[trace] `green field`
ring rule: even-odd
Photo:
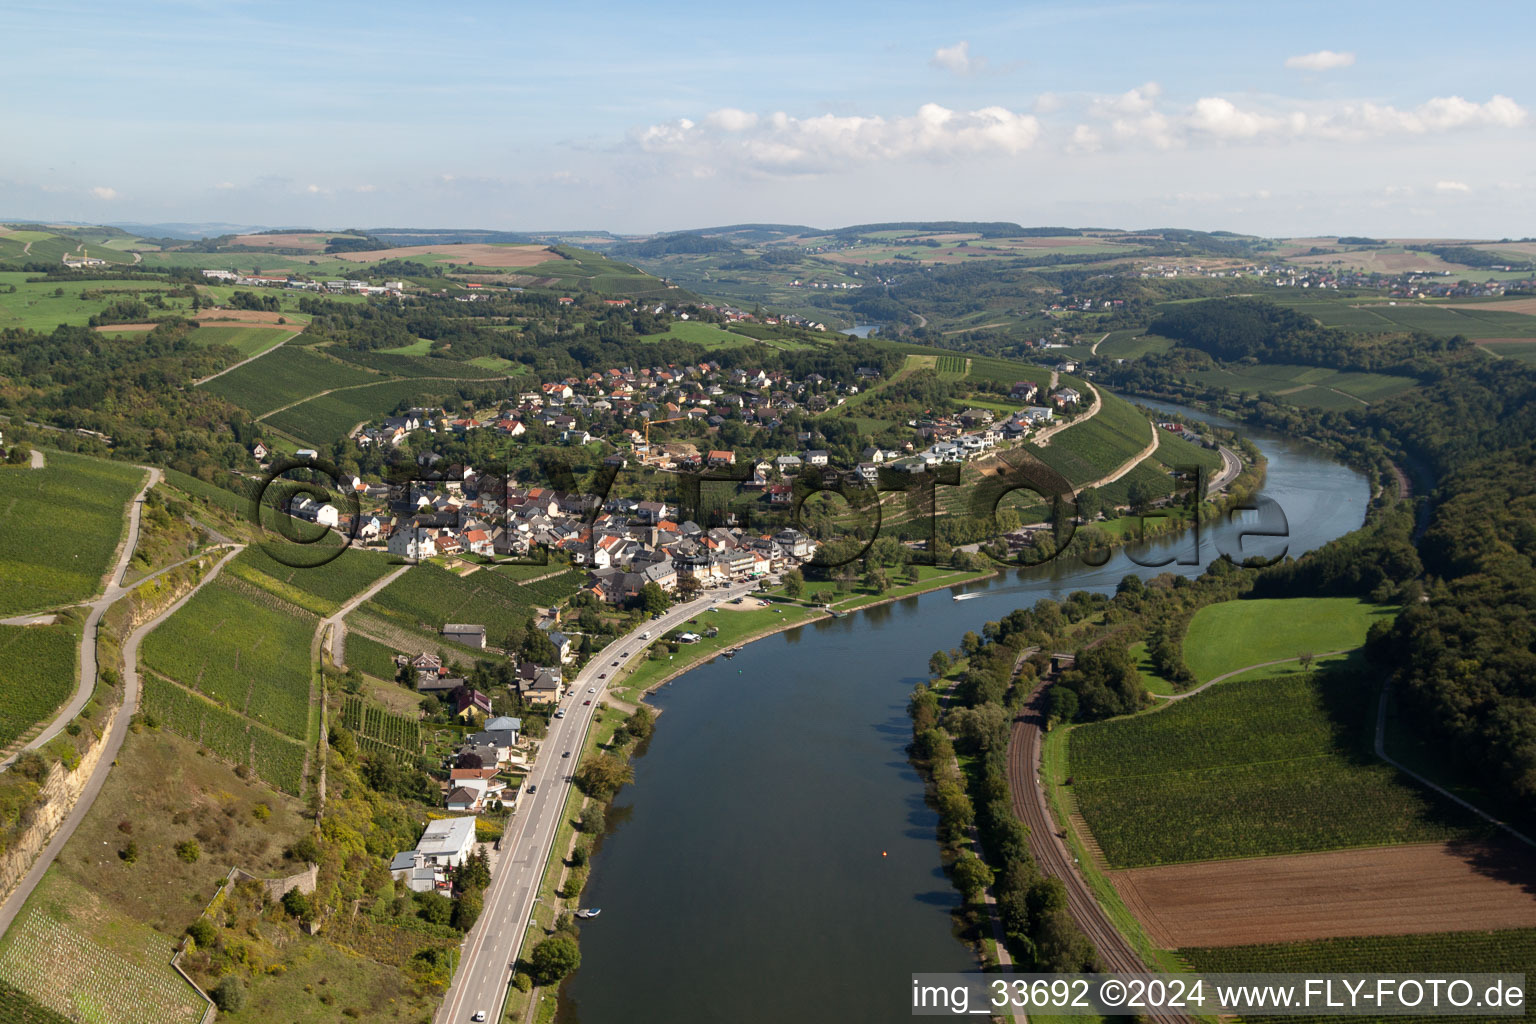
[[[410,628],[437,632],[448,622],[486,625],[488,643],[499,646],[503,638],[515,627],[523,625],[534,607],[548,607],[574,594],[584,574],[573,571],[540,582],[521,584],[493,570],[484,569],[462,578],[432,563],[423,563],[410,570],[379,593],[363,608]]]
[[[1167,351],[1176,344],[1173,340],[1162,336],[1146,334],[1138,328],[1111,332],[1098,346],[1097,355],[1103,358],[1135,358],[1151,353],[1159,353]]]
[[[345,662],[349,668],[354,667],[367,674],[379,679],[391,680],[395,678],[396,668],[393,658],[395,652],[392,648],[350,629],[344,642]]]
[[[1536,365],[1536,340],[1527,342],[1510,342],[1483,345],[1483,350],[1498,357],[1515,359],[1530,364]]]
[[[1287,404],[1334,409],[1364,408],[1368,403],[1409,390],[1418,383],[1411,378],[1389,374],[1337,371],[1324,368],[1281,364],[1261,364],[1249,366],[1233,366],[1225,369],[1196,371],[1192,378],[1199,383],[1240,393],[1266,393]]]
[[[1377,973],[1433,975],[1443,972],[1464,973],[1517,973],[1536,977],[1536,929],[1357,937],[1213,948],[1185,947],[1178,952],[1195,971],[1213,973]],[[1416,1017],[1420,1021],[1452,1022],[1495,1021],[1510,1018],[1465,1016]],[[1244,1015],[1243,1020],[1257,1024],[1278,1024],[1295,1018]],[[1316,1016],[1308,1020],[1341,1024],[1363,1018]]]
[[[29,272],[0,271],[0,328],[15,327],[47,332],[62,324],[84,326],[93,315],[120,299],[131,298],[134,292],[164,292],[173,286],[167,281],[150,279],[143,281],[91,281],[69,282],[49,281],[28,283],[28,278],[38,276]],[[157,317],[180,311],[190,314],[190,300],[166,298],[165,309],[150,310]],[[82,292],[101,292],[96,297],[82,298]]]
[[[1039,366],[1000,358],[976,356],[970,358],[969,371],[965,379],[983,381],[992,381],[1007,384],[1023,381],[1030,381],[1039,385],[1042,390],[1049,385],[1051,371]],[[1088,395],[1078,383],[1078,390],[1083,393],[1086,401]]]
[[[1111,866],[1121,868],[1213,859],[1287,854],[1464,837],[1474,831],[1467,814],[1414,785],[1370,753],[1374,706],[1369,689],[1344,672],[1231,682],[1145,714],[1075,727],[1068,736],[1074,799]]]
[[[319,617],[227,573],[201,588],[182,608],[146,637],[142,648],[145,665],[209,697],[229,709],[302,742],[309,733],[311,676],[310,647]]]
[[[35,724],[49,718],[73,692],[76,684],[79,630],[71,625],[60,624],[49,626],[0,626],[0,748],[4,748]]]
[[[134,466],[47,450],[46,468],[0,467],[0,616],[74,603],[98,593],[126,527],[126,505],[144,482],[144,472]]]
[[[263,358],[224,374],[204,384],[202,388],[260,416],[328,389],[380,381],[380,375],[317,354],[304,348],[287,345]]]
[[[250,357],[267,351],[293,334],[299,325],[295,325],[293,329],[286,330],[267,327],[201,326],[189,336],[189,340],[205,346],[224,345],[237,349],[243,357]]]
[[[1397,609],[1350,598],[1292,598],[1288,599],[1252,599],[1221,602],[1203,607],[1192,619],[1184,641],[1185,659],[1198,681],[1205,682],[1227,672],[1265,662],[1297,657],[1303,650],[1316,654],[1361,646],[1372,623],[1392,617]]]

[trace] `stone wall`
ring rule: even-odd
[[[231,872],[231,880],[236,881],[254,881],[261,885],[266,891],[268,898],[273,901],[278,901],[290,890],[296,888],[307,895],[312,895],[317,887],[318,864],[309,864],[306,870],[280,878],[261,878],[239,868],[234,868]]]
[[[33,821],[0,856],[0,902],[7,898],[25,876],[74,807],[98,763],[106,745],[103,737],[99,737],[84,754],[73,772],[68,771],[62,763],[55,763],[40,788],[34,805],[35,811]]]

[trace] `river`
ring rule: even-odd
[[[1260,516],[1248,512],[1236,522],[1204,529],[1202,565],[1137,566],[1124,548],[1096,569],[1072,559],[967,586],[964,601],[943,590],[790,631],[751,644],[733,660],[718,659],[679,677],[652,698],[663,711],[645,754],[635,761],[635,784],[620,791],[582,903],[604,911],[581,932],[583,966],[566,984],[560,1024],[885,1022],[908,1019],[909,975],[915,971],[960,971],[973,964],[950,930],[949,912],[959,900],[939,866],[935,815],[924,803],[922,782],[905,760],[910,728],[904,705],[934,649],[955,647],[962,634],[1019,607],[1079,590],[1110,592],[1125,574],[1196,573]],[[1369,498],[1365,477],[1299,442],[1243,428],[1270,460],[1262,495],[1280,506],[1289,525],[1289,541],[1246,542],[1246,554],[1271,555],[1282,542],[1294,556],[1359,527]],[[1134,552],[1143,562],[1192,553],[1192,536],[1185,533]]]

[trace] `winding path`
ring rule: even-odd
[[[82,630],[78,663],[78,680],[75,694],[48,725],[18,753],[41,746],[57,736],[85,705],[94,689],[97,677],[96,644],[99,621],[110,605],[130,589],[123,586],[122,581],[138,541],[143,503],[148,491],[162,480],[162,473],[158,468],[142,467],[148,469],[149,479],[130,502],[127,534],[120,548],[116,566],[110,575],[103,593],[88,604],[90,610]],[[7,768],[16,759],[12,756],[0,764],[0,770]]]
[[[317,640],[329,626],[330,631],[325,649],[336,668],[345,669],[345,644],[346,630],[345,617],[359,606],[400,577],[413,566],[407,564],[386,575],[366,590],[350,600],[329,617],[321,622],[316,634]]]
[[[200,386],[231,371],[239,368],[278,349],[303,332],[304,326],[293,332],[270,347],[261,351],[215,373],[193,382],[192,387]]]
[[[1149,421],[1152,431],[1152,438],[1149,444],[1111,473],[1105,476],[1077,487],[1073,492],[1074,496],[1089,487],[1098,488],[1118,480],[1137,467],[1140,463],[1153,455],[1159,447],[1161,437],[1156,426]]]
[[[26,875],[0,907],[0,935],[4,934],[44,875],[91,808],[102,788],[123,744],[129,722],[137,710],[141,686],[137,668],[138,647],[143,637],[181,607],[205,585],[216,577],[224,566],[245,547],[240,544],[227,554],[187,593],[156,616],[130,633],[123,644],[124,684],[123,700],[112,721],[104,741],[106,745],[91,776],[72,809]]]
[[[1096,356],[1099,345],[1109,337],[1110,332],[1106,332],[1102,337],[1091,346],[1090,351],[1090,355]]]
[[[1295,662],[1301,660],[1299,656],[1253,664],[1224,673],[1190,690],[1175,694],[1161,695],[1152,695],[1166,702],[1171,702],[1188,698],[1211,686],[1231,678],[1257,669]],[[1338,656],[1348,653],[1356,648],[1349,648],[1317,654],[1312,657],[1316,659]],[[1146,710],[1153,711],[1169,705],[1164,703]]]

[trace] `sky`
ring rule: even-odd
[[[889,220],[954,219],[1127,228],[1182,227],[1296,237],[1317,234],[1489,238],[1536,236],[1536,5],[1144,3],[779,3],[767,4],[294,3],[193,0],[130,3],[0,2],[7,51],[0,74],[0,218],[113,222],[219,222],[259,226],[598,229],[634,234],[753,222],[833,226]]]

